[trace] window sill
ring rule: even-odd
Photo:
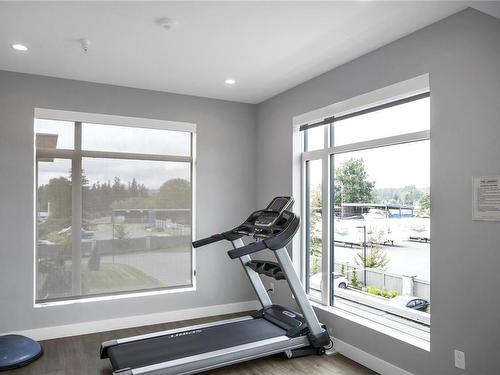
[[[132,298],[153,296],[160,295],[177,293],[197,291],[195,286],[186,286],[177,288],[148,291],[129,293],[111,295],[90,297],[81,298],[46,302],[39,302],[34,304],[34,308],[40,308],[58,306],[76,304],[95,302],[107,301]]]
[[[339,306],[326,306],[314,301],[310,301],[313,307],[326,313],[343,318],[398,340],[419,348],[428,352],[430,351],[430,334],[411,334],[412,327],[409,323],[406,330],[405,325],[400,323],[395,323],[399,328],[394,328],[387,325],[388,324],[395,324],[392,320],[381,316],[373,314],[377,321],[368,317],[370,314],[366,310],[353,306],[353,304],[348,304],[341,302],[337,302]],[[385,320],[387,324],[383,324]]]

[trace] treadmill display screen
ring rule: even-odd
[[[286,197],[280,197],[273,199],[273,200],[267,208],[267,210],[268,210],[281,213],[289,204],[290,202],[290,198]]]
[[[280,214],[273,212],[267,212],[260,215],[255,222],[256,227],[257,226],[265,226],[265,227],[273,225],[278,218]]]

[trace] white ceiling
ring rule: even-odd
[[[393,2],[175,2],[14,2],[0,2],[0,69],[201,96],[252,103],[257,103],[460,10],[471,5],[500,18],[500,3],[439,1],[411,2],[407,1]],[[155,21],[162,17],[174,18],[180,23],[175,30],[165,31]],[[88,54],[84,55],[77,40],[83,37],[90,39],[91,45]],[[29,46],[29,52],[22,53],[9,48],[15,41]],[[223,81],[229,77],[237,79],[237,85],[228,88]]]

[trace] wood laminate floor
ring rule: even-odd
[[[176,328],[234,317],[238,315],[227,315],[216,317],[154,325],[57,339],[42,341],[44,349],[44,354],[42,358],[27,366],[19,369],[3,372],[2,375],[88,375],[92,374],[105,375],[112,375],[110,360],[99,360],[99,353],[100,343],[111,339],[148,333],[156,331]],[[259,359],[207,372],[206,375],[231,375],[235,374],[254,375],[292,375],[297,374],[320,375],[355,375],[376,374],[376,373],[337,353],[336,355],[313,356],[291,359],[286,359],[283,354]]]

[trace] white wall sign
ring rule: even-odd
[[[473,220],[483,220],[500,221],[500,177],[484,176],[480,177],[473,177]]]

